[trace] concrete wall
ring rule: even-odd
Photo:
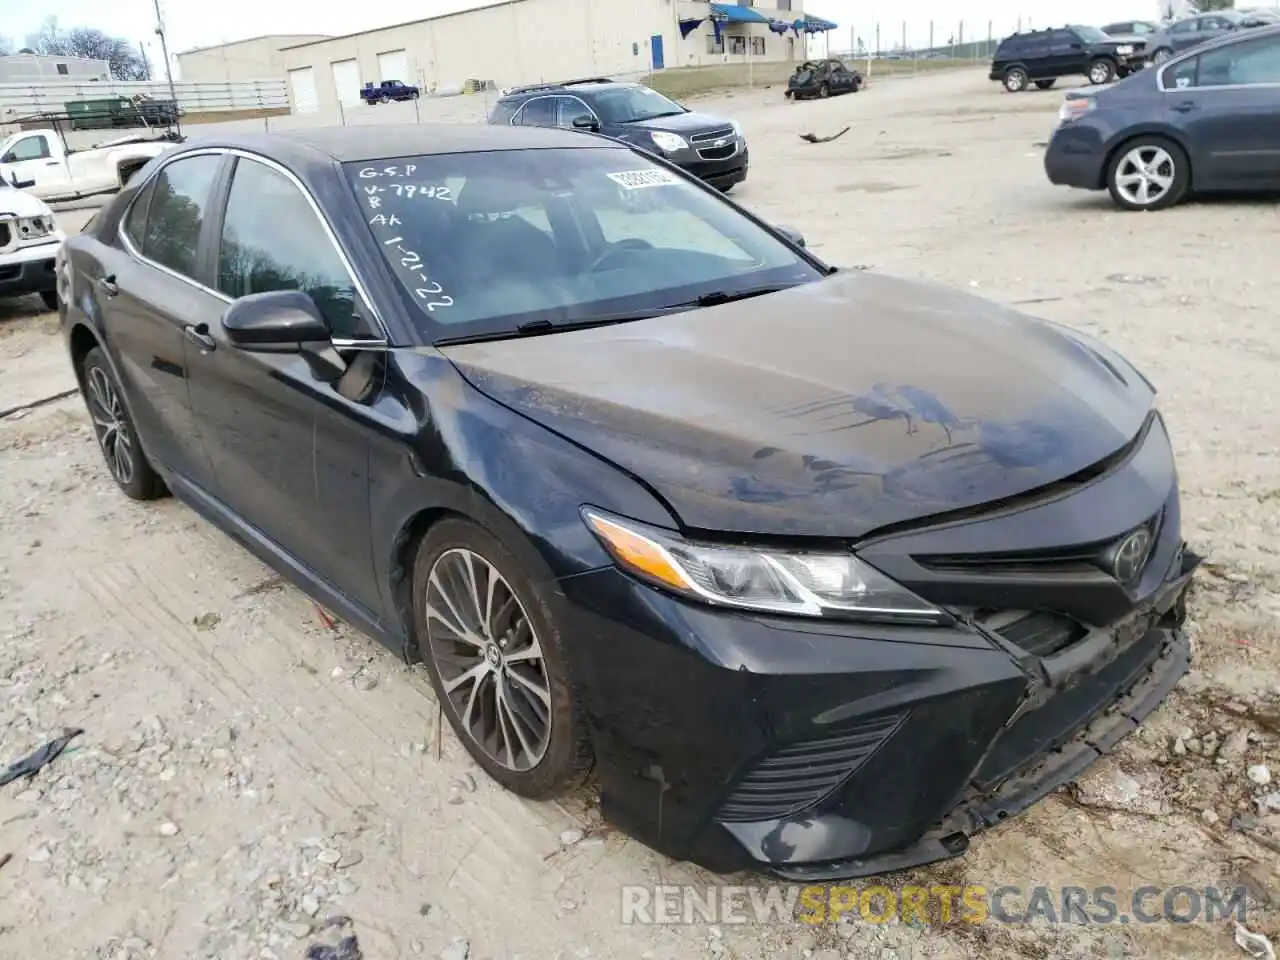
[[[178,53],[176,58],[181,79],[192,81],[224,81],[284,79],[285,73],[280,48],[325,38],[317,34],[299,34],[295,35],[275,35],[252,38],[241,41]]]
[[[662,36],[667,64],[681,47],[674,0],[515,0],[497,5],[285,49],[283,55],[285,69],[313,68],[319,113],[327,114],[336,109],[337,99],[332,76],[333,62],[357,60],[362,83],[379,79],[377,54],[403,50],[410,75],[400,79],[423,87],[427,91],[460,87],[467,79],[491,80],[501,87],[520,83],[565,79],[596,74],[640,76],[651,69],[651,36]]]

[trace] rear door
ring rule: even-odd
[[[1193,151],[1192,165],[1198,189],[1267,190],[1280,186],[1280,36],[1268,36],[1225,45],[1201,53],[1186,64],[1166,70],[1162,81],[1170,117],[1183,131]]]
[[[386,341],[364,318],[370,315],[331,231],[298,180],[271,162],[242,155],[235,158],[213,254],[215,284],[222,299],[218,318],[208,324],[206,345],[191,362],[191,397],[205,446],[215,467],[218,498],[238,516],[313,573],[374,614],[381,600],[373,572],[369,525],[368,443],[365,428],[371,398],[349,399],[351,379],[332,376],[336,368],[310,354],[246,352],[230,344],[219,317],[239,296],[276,290],[302,290],[312,297],[336,339]],[[351,378],[367,377],[378,353],[358,352],[349,357]]]
[[[1202,38],[1200,31],[1200,18],[1189,18],[1189,19],[1176,23],[1170,27],[1168,36],[1175,52],[1181,52],[1195,46]]]
[[[189,400],[186,329],[219,316],[223,301],[208,286],[209,280],[201,266],[210,214],[210,199],[225,158],[219,151],[182,156],[164,165],[136,195],[119,227],[115,243],[98,248],[101,272],[93,291],[102,313],[105,335],[118,363],[118,371],[147,454],[202,489],[210,488],[213,474],[201,443]]]
[[[1020,47],[1020,59],[1025,65],[1031,79],[1044,79],[1058,76],[1059,72],[1054,65],[1053,48],[1051,41],[1050,31],[1039,31],[1027,36]]]

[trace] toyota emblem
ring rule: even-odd
[[[1112,572],[1115,578],[1122,583],[1129,583],[1140,575],[1146,563],[1152,543],[1152,534],[1146,529],[1139,529],[1126,536],[1115,549],[1112,564]]]

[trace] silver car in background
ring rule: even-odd
[[[1148,38],[1146,48],[1149,61],[1154,64],[1160,64],[1181,53],[1206,41],[1239,29],[1246,29],[1266,25],[1273,21],[1262,15],[1231,9],[1226,9],[1192,16],[1173,22]]]

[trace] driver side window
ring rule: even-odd
[[[236,163],[223,222],[217,269],[217,288],[232,299],[267,291],[298,290],[310,295],[335,337],[359,339],[379,337],[361,319],[357,312],[358,296],[352,279],[307,198],[287,176],[262,163],[242,158]]]
[[[6,158],[7,162],[18,162],[45,159],[51,157],[47,136],[38,135],[24,138],[16,141],[9,150]]]

